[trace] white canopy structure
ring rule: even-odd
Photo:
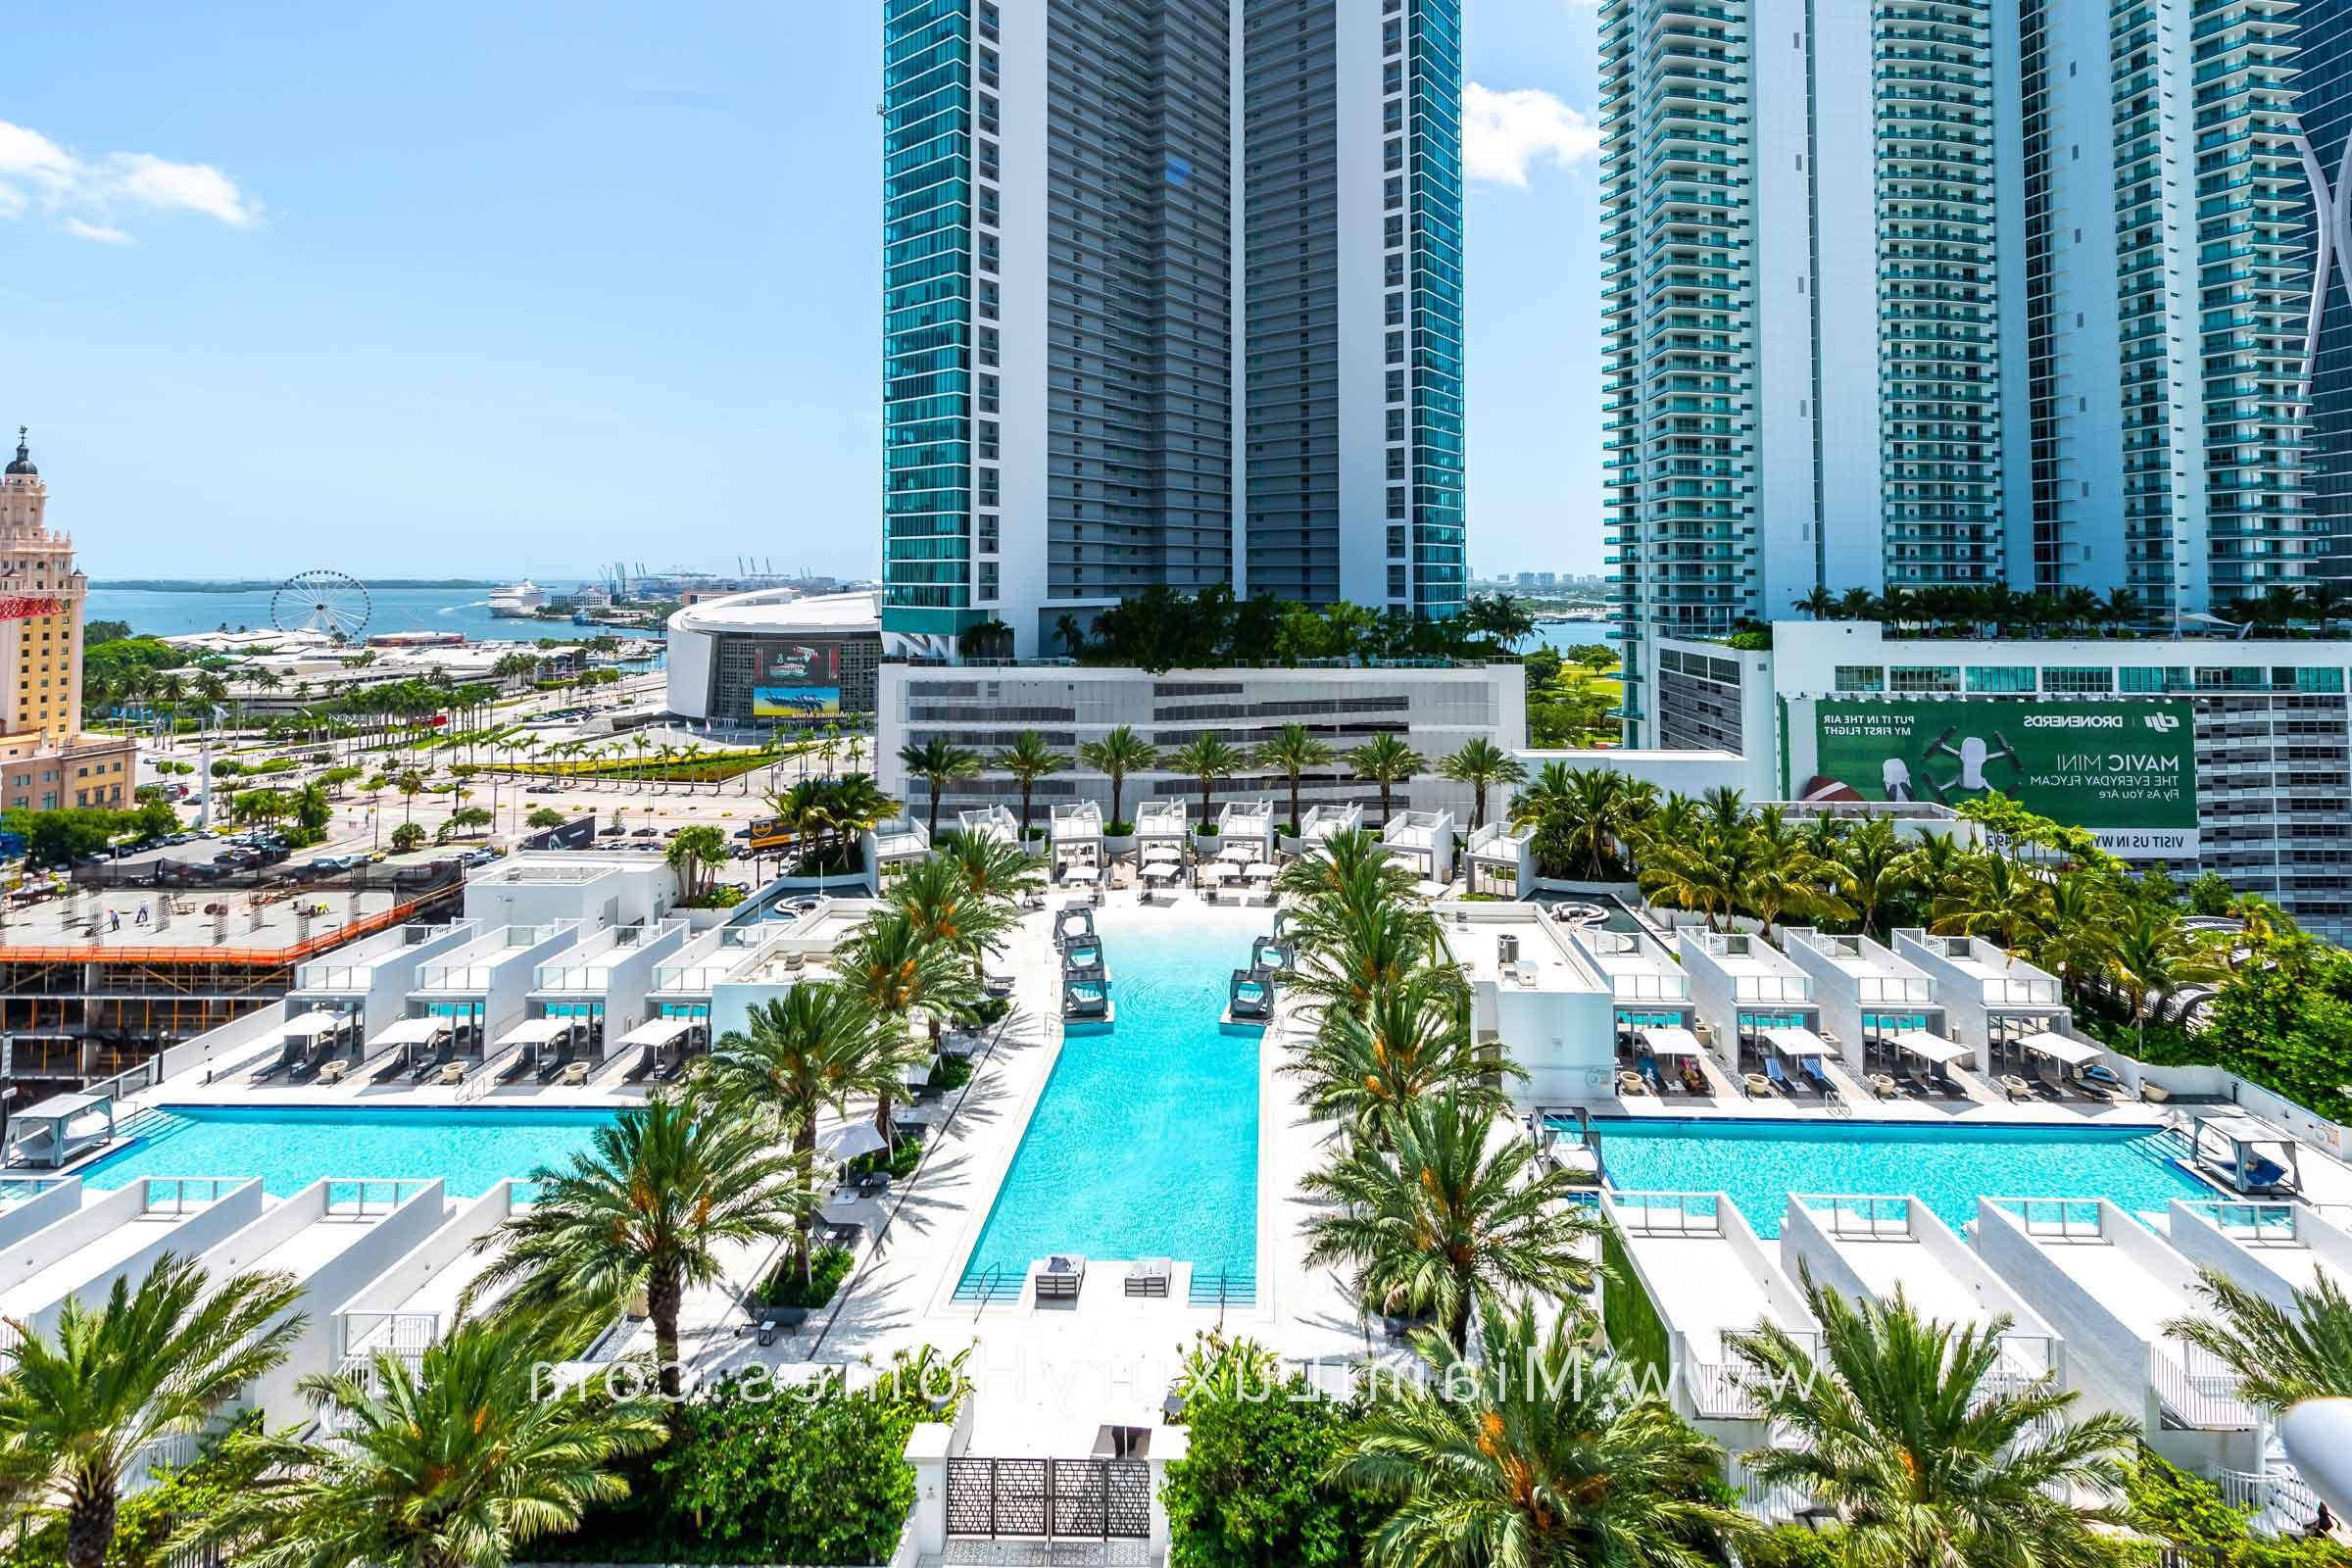
[[[1278,874],[1277,868],[1269,862],[1257,861],[1244,867],[1246,876],[1253,880],[1272,881]]]
[[[1182,874],[1179,866],[1171,860],[1155,860],[1146,863],[1142,869],[1141,874],[1144,879],[1151,881],[1163,881],[1172,880]]]
[[[693,1018],[672,1016],[650,1019],[629,1031],[618,1044],[622,1046],[666,1046],[675,1042],[693,1031],[701,1021]]]
[[[998,839],[1004,842],[1017,844],[1020,840],[1020,826],[1018,820],[1008,808],[999,804],[976,809],[968,809],[958,812],[958,824],[964,835]]]
[[[1185,802],[1173,799],[1156,799],[1142,801],[1135,809],[1135,836],[1139,847],[1148,850],[1156,843],[1165,843],[1180,848],[1189,831],[1189,822]]]
[[[2104,1054],[2102,1048],[2095,1044],[2046,1031],[2021,1039],[2018,1043],[2023,1049],[2051,1058],[2069,1066],[2081,1066],[2091,1062]]]
[[[1362,829],[1364,809],[1360,804],[1348,803],[1344,805],[1319,804],[1305,808],[1299,827],[1299,837],[1302,849],[1319,846],[1335,834]]]
[[[1408,810],[1397,813],[1382,828],[1382,842],[1390,855],[1416,870],[1424,879],[1448,884],[1452,877],[1457,825],[1450,810],[1416,811]]]
[[[1636,1031],[1643,1044],[1655,1055],[1667,1057],[1699,1057],[1705,1053],[1694,1034],[1687,1028],[1671,1026],[1650,1026]]]
[[[1908,1030],[1893,1036],[1891,1043],[1901,1049],[1939,1066],[1946,1066],[1973,1058],[1973,1048],[1922,1030]]]
[[[1245,864],[1260,859],[1259,847],[1253,843],[1228,843],[1222,845],[1218,853],[1218,858],[1240,864]]]
[[[1779,1054],[1791,1060],[1798,1060],[1808,1056],[1823,1057],[1832,1054],[1829,1045],[1813,1030],[1801,1028],[1769,1028],[1761,1032],[1763,1036]]]
[[[56,1169],[69,1164],[81,1153],[114,1141],[116,1126],[114,1095],[103,1093],[71,1093],[52,1097],[14,1114],[9,1123],[9,1140],[0,1164],[24,1164]]]
[[[287,1020],[281,1032],[283,1038],[295,1040],[315,1040],[334,1033],[350,1020],[350,1015],[323,1008],[314,1008]]]
[[[501,1050],[524,1045],[535,1046],[553,1043],[564,1037],[578,1020],[566,1017],[543,1016],[522,1020],[497,1041],[495,1048]]]
[[[454,1020],[445,1016],[428,1015],[420,1017],[406,1017],[395,1020],[368,1042],[369,1050],[431,1044],[450,1033]]]
[[[1092,799],[1053,805],[1049,826],[1051,841],[1056,858],[1078,858],[1089,864],[1099,863],[1102,835],[1102,820],[1100,807]]]
[[[1175,843],[1157,843],[1143,852],[1146,862],[1156,861],[1177,862],[1183,859],[1183,849]]]
[[[1099,868],[1092,864],[1082,864],[1069,867],[1064,874],[1065,883],[1088,885],[1097,883],[1100,879],[1101,873]]]

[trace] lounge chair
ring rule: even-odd
[[[1827,1075],[1819,1057],[1808,1055],[1800,1059],[1800,1069],[1804,1077],[1821,1093],[1826,1096],[1835,1092],[1837,1087]]]
[[[312,1077],[324,1062],[328,1054],[327,1049],[323,1043],[317,1043],[305,1049],[300,1058],[288,1069],[288,1082],[302,1082]]]
[[[297,1059],[302,1047],[297,1042],[287,1041],[283,1045],[279,1058],[255,1072],[249,1079],[249,1083],[256,1085],[270,1081],[290,1068]]]
[[[1769,1087],[1785,1094],[1793,1095],[1794,1086],[1776,1055],[1768,1055],[1764,1058],[1765,1074]]]
[[[649,1045],[643,1049],[638,1060],[624,1075],[623,1081],[627,1083],[640,1083],[653,1074],[658,1064],[660,1047]]]
[[[455,1042],[445,1042],[438,1049],[432,1057],[416,1067],[410,1074],[410,1081],[415,1084],[420,1084],[435,1076],[454,1061],[456,1047]]]
[[[530,1070],[536,1054],[532,1048],[525,1047],[517,1050],[514,1059],[504,1066],[497,1075],[497,1081],[502,1084],[512,1083]]]
[[[2273,1160],[2261,1155],[2250,1155],[2244,1165],[2245,1190],[2252,1192],[2277,1192],[2287,1179],[2287,1171]]]
[[[1694,1058],[1685,1057],[1682,1073],[1682,1083],[1687,1092],[1696,1095],[1708,1094],[1710,1087],[1703,1069]]]
[[[408,1071],[414,1047],[404,1045],[393,1053],[390,1060],[371,1075],[371,1082],[382,1084]]]
[[[1048,1258],[1034,1272],[1035,1294],[1038,1300],[1077,1301],[1084,1279],[1086,1258],[1075,1254],[1056,1254]]]
[[[536,1075],[537,1082],[543,1085],[551,1082],[572,1063],[577,1051],[568,1040],[561,1048],[555,1056],[541,1065]]]
[[[1124,1283],[1124,1295],[1129,1298],[1163,1298],[1169,1297],[1173,1270],[1172,1261],[1166,1258],[1146,1258],[1130,1264]]]

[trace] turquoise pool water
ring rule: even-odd
[[[1100,910],[1096,919],[1108,971],[1114,1021],[1109,1031],[1068,1034],[959,1280],[957,1295],[972,1297],[994,1276],[993,1293],[1016,1289],[1031,1261],[1057,1251],[1110,1261],[1161,1256],[1193,1264],[1196,1297],[1225,1276],[1242,1299],[1254,1283],[1259,1053],[1262,1030],[1220,1028],[1231,971],[1247,964],[1253,938],[1271,929],[1266,912],[1156,908]]]
[[[1979,1197],[2105,1197],[2129,1212],[2161,1211],[2173,1198],[2214,1198],[2215,1192],[2176,1162],[2182,1147],[2175,1136],[2161,1130],[2003,1125],[1773,1122],[1684,1118],[1594,1118],[1609,1184],[1620,1191],[1667,1190],[1728,1193],[1758,1236],[1778,1237],[1790,1193],[1915,1195],[1956,1230],[1975,1218]]]
[[[77,1173],[92,1188],[117,1188],[146,1176],[260,1177],[270,1197],[287,1197],[322,1178],[442,1178],[451,1198],[478,1197],[504,1178],[522,1178],[541,1165],[562,1165],[612,1117],[607,1110],[574,1108],[414,1109],[323,1107],[226,1107],[164,1106],[143,1124],[154,1130]]]

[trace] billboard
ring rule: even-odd
[[[762,649],[760,673],[762,680],[782,684],[837,684],[840,665],[840,647],[832,643],[789,643]]]
[[[1914,800],[1954,806],[1995,790],[2038,813],[2093,832],[2103,850],[2126,858],[2189,858],[2198,853],[2193,707],[2188,701],[1966,702],[1955,698],[1864,703],[1820,702],[1814,714],[1817,749],[1814,775],[1800,792],[1808,799]]]
[[[753,689],[753,713],[760,717],[798,717],[841,712],[841,691],[837,685],[760,685]]]

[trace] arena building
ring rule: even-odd
[[[667,621],[667,707],[680,717],[737,727],[801,723],[835,713],[872,713],[882,643],[877,593],[869,591],[806,596],[793,589],[763,589],[704,601],[678,611]]]

